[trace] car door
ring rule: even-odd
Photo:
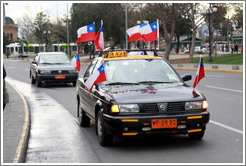
[[[94,119],[95,117],[95,106],[98,99],[98,98],[95,93],[96,93],[97,90],[96,89],[94,85],[90,94],[89,92],[89,88],[87,92],[88,92],[88,104],[90,112],[90,114]],[[100,59],[99,58],[95,65],[91,74],[92,74],[100,67],[102,60]]]
[[[78,79],[80,80],[79,83],[79,92],[80,100],[80,104],[83,110],[85,111],[91,116],[93,115],[92,111],[90,106],[89,106],[91,102],[90,103],[89,90],[85,85],[86,80],[90,77],[96,64],[98,60],[99,59],[94,59],[89,66],[86,71],[82,79]]]

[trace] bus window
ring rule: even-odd
[[[24,52],[28,52],[28,47],[24,47]]]
[[[34,52],[34,48],[33,47],[29,47],[29,52]]]

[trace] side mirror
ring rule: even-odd
[[[184,75],[182,78],[182,80],[185,81],[183,82],[188,81],[192,79],[192,76],[190,75]]]

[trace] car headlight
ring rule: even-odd
[[[122,104],[118,105],[114,105],[111,107],[111,111],[114,112],[139,112],[139,110],[140,110],[138,105],[136,104]]]
[[[52,73],[50,72],[52,71],[44,70],[43,71],[39,71],[39,73],[43,75],[48,74]]]
[[[206,100],[205,99],[204,101],[200,101],[190,102],[186,102],[185,105],[185,110],[203,110],[201,109],[206,110],[208,106],[208,104]]]
[[[73,74],[75,74],[79,72],[76,70],[69,70],[68,73]]]

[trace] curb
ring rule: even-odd
[[[204,69],[205,71],[216,72],[221,72],[234,73],[243,74],[243,71],[241,70],[234,70],[220,69]],[[197,68],[193,68],[183,67],[174,67],[174,69],[179,70],[192,70],[197,71]]]
[[[19,144],[16,151],[15,157],[13,161],[13,163],[24,163],[25,161],[26,154],[28,143],[29,136],[30,132],[30,111],[28,105],[28,104],[25,98],[16,87],[14,87],[11,83],[7,81],[7,82],[20,96],[22,98],[25,109],[25,121],[23,125],[23,128],[21,138],[19,142]]]

